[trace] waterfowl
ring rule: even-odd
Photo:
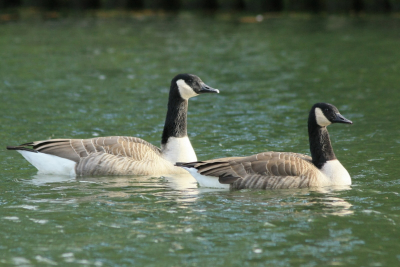
[[[219,93],[219,90],[206,85],[198,76],[190,74],[180,74],[172,79],[170,88],[167,113],[161,143],[161,149],[137,137],[117,136],[102,137],[87,139],[54,139],[25,143],[18,146],[7,146],[7,150],[15,150],[22,154],[30,163],[38,169],[38,173],[45,174],[54,174],[80,176],[111,175],[162,175],[187,173],[184,169],[173,166],[177,161],[196,161],[197,157],[187,135],[187,111],[189,98],[205,93]]]
[[[288,152],[267,152],[245,157],[234,157],[184,163],[177,163],[176,165],[184,168],[189,171],[201,186],[208,187],[238,189],[274,189],[295,188],[318,187],[337,185],[351,185],[351,178],[348,172],[338,160],[335,155],[332,147],[328,131],[327,126],[333,123],[341,123],[352,124],[352,122],[341,115],[336,107],[327,103],[317,103],[311,109],[308,120],[308,129],[311,157],[303,154]]]

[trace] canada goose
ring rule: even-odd
[[[187,163],[177,163],[176,166],[184,167],[193,175],[198,182],[200,186],[237,189],[251,188],[256,189],[273,189],[294,188],[317,187],[336,185],[351,185],[351,178],[347,171],[337,159],[335,155],[330,141],[329,134],[326,127],[333,123],[343,123],[352,124],[352,122],[341,115],[336,107],[327,103],[317,103],[312,108],[309,114],[308,127],[311,156],[289,152],[267,152],[245,157],[233,157]]]
[[[189,74],[180,74],[172,79],[169,94],[168,108],[161,143],[161,149],[139,138],[122,136],[101,137],[88,139],[56,139],[30,142],[17,146],[8,146],[7,150],[16,150],[20,153],[33,165],[38,169],[38,173],[45,174],[78,175],[159,175],[187,173],[184,169],[173,166],[178,161],[196,161],[197,157],[187,135],[187,119],[188,99],[203,93],[219,93],[219,91],[206,85],[199,77]]]

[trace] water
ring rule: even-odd
[[[260,23],[241,23],[239,19],[224,16],[196,17],[185,15],[141,18],[60,20],[43,22],[29,21],[0,25],[0,115],[2,148],[0,155],[2,164],[0,204],[0,266],[195,266],[324,266],[328,265],[395,266],[400,262],[400,180],[398,176],[400,133],[399,115],[400,83],[400,20],[396,18],[373,17],[357,18],[334,17],[318,18],[309,17],[269,18]],[[95,136],[121,135],[138,136],[158,146],[165,116],[169,83],[174,75],[183,72],[197,73],[208,85],[221,90],[221,94],[200,96],[189,102],[189,135],[199,159],[245,155],[269,150],[308,153],[307,114],[312,104],[323,101],[336,105],[344,116],[353,121],[354,125],[332,125],[329,129],[336,154],[353,178],[353,186],[343,188],[261,191],[254,190],[230,191],[198,188],[193,180],[187,177],[85,177],[77,179],[39,175],[18,153],[4,150],[6,145],[15,145],[29,141],[60,137],[87,138]]]

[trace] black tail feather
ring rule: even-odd
[[[191,168],[195,167],[196,164],[200,162],[176,162],[175,166],[182,167],[190,167],[188,168],[193,167]]]
[[[38,153],[38,151],[27,147],[25,145],[27,144],[22,144],[24,145],[16,146],[8,146],[6,147],[8,151],[9,150],[20,150],[27,151],[31,152]]]

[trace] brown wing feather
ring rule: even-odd
[[[265,189],[281,189],[300,188],[311,187],[310,179],[305,176],[271,176],[252,174],[247,176],[244,178],[240,178],[235,180],[235,182],[231,184],[231,189],[244,189],[248,188]]]
[[[147,142],[139,138],[131,137],[119,137],[116,139],[108,139],[110,138],[97,139],[94,146],[97,150],[91,150],[89,156],[81,158],[80,162],[76,169],[77,173],[81,175],[150,175],[156,173],[156,168],[160,172],[168,173],[168,170],[162,168],[173,168],[173,165],[161,159],[161,150]],[[164,167],[159,161],[166,163]]]
[[[29,143],[28,143],[21,145],[27,147],[31,146],[33,150],[44,153],[53,155],[72,160],[72,161],[79,162],[79,156],[72,148],[70,143],[71,139],[52,139],[50,140],[36,141]]]
[[[217,159],[192,163],[180,164],[180,166],[193,167],[197,169],[200,174],[210,176],[219,177],[219,182],[223,184],[231,184],[231,188],[235,189],[252,188],[264,189],[287,188],[297,188],[314,186],[317,182],[316,179],[318,170],[311,162],[311,157],[303,154],[280,152],[266,152],[246,157],[228,158]]]
[[[19,150],[26,150],[34,152],[39,152],[53,155],[72,160],[78,163],[76,169],[78,175],[136,174],[140,174],[147,169],[145,164],[151,164],[156,158],[161,156],[161,150],[153,145],[140,138],[120,136],[113,136],[109,137],[103,137],[88,139],[55,139],[31,142],[15,147],[8,147],[8,149]],[[139,173],[134,172],[136,169],[140,169]]]
[[[194,168],[198,169],[198,172],[204,175],[217,176],[217,177],[223,174],[228,171],[230,171],[230,161],[234,161],[238,159],[241,159],[241,157],[229,157],[225,158],[221,158],[212,160],[202,161],[184,163],[182,162],[178,162],[174,165],[181,167],[185,167]]]

